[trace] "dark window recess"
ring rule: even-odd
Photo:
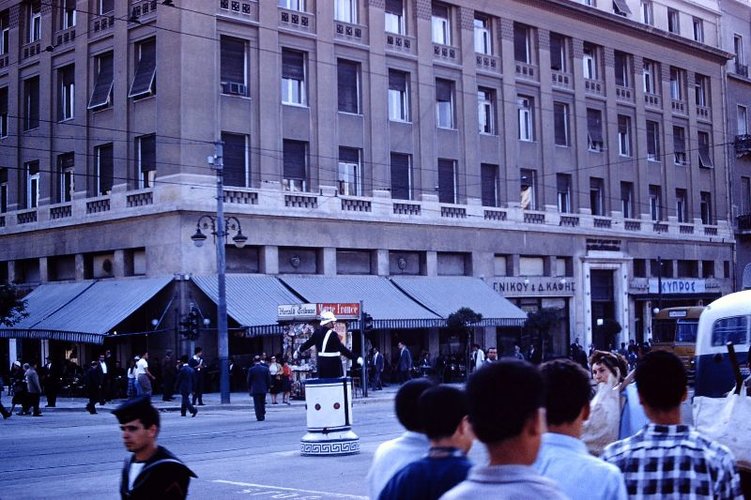
[[[602,113],[598,110],[587,109],[587,117],[589,141],[589,148],[593,150],[601,150],[604,144],[604,140],[602,132]]]
[[[24,81],[24,130],[28,130],[36,128],[39,126],[39,77],[33,77]]]
[[[143,172],[156,171],[156,135],[149,135],[147,136],[143,136],[139,138],[140,158],[140,171]]]
[[[406,88],[407,74],[403,72],[399,71],[395,71],[391,70],[393,71],[389,71],[389,90],[393,90],[401,92],[406,92]]]
[[[246,174],[246,136],[241,134],[226,133],[222,132],[222,140],[224,144],[223,153],[223,172],[224,184],[229,186],[247,187]]]
[[[285,179],[306,180],[306,143],[301,141],[284,140],[283,165],[283,176]]]
[[[98,147],[99,187],[99,194],[104,194],[111,192],[113,184],[113,169],[114,165],[113,158],[113,146],[111,144]]]
[[[385,12],[400,15],[402,15],[403,11],[403,0],[386,0],[385,5]]]
[[[304,54],[301,52],[284,49],[282,55],[282,74],[283,78],[301,81],[304,81]]]
[[[93,110],[105,107],[111,103],[113,84],[113,56],[111,52],[97,57],[96,59],[98,67],[98,71],[91,98],[88,105],[88,109]]]
[[[625,0],[613,0],[613,11],[617,14],[625,17],[631,15],[631,11],[627,4]]]
[[[410,170],[409,156],[404,154],[391,153],[391,192],[392,198],[397,199],[410,200]]]
[[[359,64],[355,62],[343,60],[339,59],[337,67],[338,89],[338,110],[343,112],[354,113],[359,113],[358,82],[358,74]]]
[[[221,37],[221,73],[220,77],[222,89],[222,93],[227,94],[247,96],[248,92],[246,82],[245,55],[246,41],[229,37]]]
[[[456,203],[455,192],[455,179],[454,166],[455,162],[452,160],[439,159],[438,162],[439,202],[442,203]]]
[[[128,97],[133,98],[139,98],[151,95],[156,92],[156,39],[152,39],[142,42],[138,45],[139,49],[139,57],[134,78],[129,92]]]
[[[481,187],[482,205],[494,207],[497,206],[497,184],[498,168],[496,165],[488,164],[481,164],[481,181],[482,185]]]

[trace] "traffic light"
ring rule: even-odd
[[[195,340],[199,337],[200,314],[194,306],[189,313],[184,317],[184,321],[180,322],[181,329],[180,333],[189,340]]]
[[[367,331],[372,330],[374,325],[373,321],[373,317],[369,314],[364,312],[363,316],[364,322],[364,330]]]

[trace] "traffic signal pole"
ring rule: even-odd
[[[363,305],[363,301],[360,301],[360,327],[361,349],[361,356],[364,364],[361,367],[361,381],[363,393],[363,397],[368,397],[368,374],[369,376],[365,338],[365,318],[366,316]]]

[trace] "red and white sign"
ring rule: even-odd
[[[319,319],[322,311],[331,311],[339,320],[357,320],[360,316],[360,303],[317,303],[315,304],[293,304],[279,305],[277,312],[278,321],[307,321]]]
[[[317,312],[319,316],[322,312],[327,310],[333,312],[337,319],[359,319],[360,315],[360,303],[319,303],[317,306]]]

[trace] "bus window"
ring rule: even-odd
[[[748,341],[748,318],[745,316],[737,316],[735,317],[723,318],[716,321],[713,326],[712,331],[712,346],[722,346],[730,341],[737,345],[745,345]]]
[[[677,325],[676,342],[687,343],[695,343],[697,335],[698,323],[697,321],[689,322],[685,322],[679,321]]]

